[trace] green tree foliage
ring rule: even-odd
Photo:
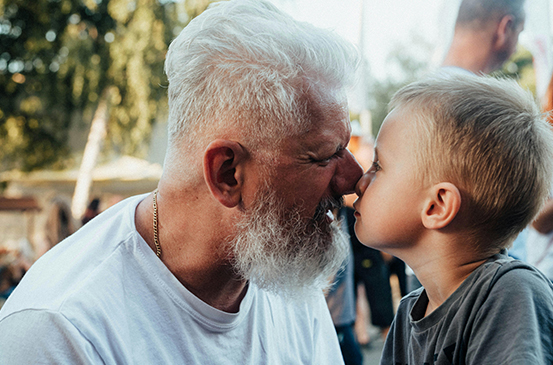
[[[151,126],[160,110],[166,107],[166,81],[163,71],[163,63],[168,44],[188,20],[187,9],[194,15],[204,10],[209,2],[196,0],[184,10],[184,3],[155,0],[0,0],[0,169],[19,168],[26,171],[43,167],[62,168],[70,153],[68,146],[69,131],[73,123],[89,123],[101,97],[109,97],[108,145],[122,153],[141,155],[149,138]]]
[[[528,89],[536,96],[536,76],[534,71],[532,54],[525,48],[519,44],[516,51],[507,62],[503,66],[501,69],[491,74],[496,77],[503,77],[514,78],[524,89]]]
[[[3,1],[0,8],[0,42],[1,46],[0,63],[0,134],[0,159],[3,168],[13,165],[18,158],[21,167],[25,169],[55,162],[58,157],[68,153],[63,142],[66,138],[70,117],[58,107],[67,103],[66,96],[60,93],[57,74],[60,65],[67,56],[67,48],[62,49],[59,37],[60,29],[68,20],[68,15],[62,11],[61,5],[45,1],[26,2],[22,1]]]

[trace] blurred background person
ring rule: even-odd
[[[553,72],[544,98],[543,106],[543,110],[547,113],[547,118],[550,124],[553,126]]]
[[[525,0],[462,0],[457,15],[452,42],[443,62],[439,72],[475,74],[488,74],[501,68],[504,64],[515,52],[518,42],[519,35],[524,28],[526,15],[524,10]],[[526,228],[517,237],[508,253],[513,257],[524,260],[526,258],[524,247],[528,232]],[[407,267],[407,282],[408,292],[422,286],[411,269]]]
[[[499,69],[515,51],[519,35],[524,27],[525,16],[524,9],[524,0],[463,0],[459,9],[452,41],[443,63],[443,69],[450,69],[478,74],[482,73],[487,74]]]
[[[29,255],[30,244],[25,240],[21,240],[18,242],[11,242],[15,245],[4,246],[0,246],[0,309],[4,303],[19,283],[32,264],[32,260],[28,257]]]
[[[100,213],[99,207],[100,203],[100,199],[98,198],[94,198],[88,205],[83,217],[81,221],[82,221],[82,225],[84,225]]]
[[[525,245],[526,251],[524,254],[526,261],[534,266],[544,273],[549,279],[553,281],[553,197],[550,197],[534,221],[528,229]],[[553,126],[553,73],[544,99],[543,108],[549,121]],[[553,186],[551,191],[553,192]]]

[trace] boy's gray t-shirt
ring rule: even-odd
[[[424,314],[429,300],[423,287],[403,298],[385,343],[381,360],[381,365],[466,364],[553,364],[553,286],[547,278],[532,266],[509,257],[502,253],[494,256],[475,270],[443,304],[425,318]]]

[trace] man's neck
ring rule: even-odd
[[[163,263],[179,281],[188,290],[204,302],[220,310],[228,312],[237,312],[240,304],[247,290],[247,283],[236,275],[228,260],[228,255],[224,237],[228,232],[222,227],[210,227],[208,222],[224,222],[226,219],[208,219],[207,215],[209,208],[189,210],[183,200],[171,193],[161,190],[158,196],[158,232],[162,253],[160,258]],[[135,220],[137,230],[155,253],[155,247],[153,235],[153,195],[151,194],[137,206]]]
[[[172,272],[187,289],[197,297],[211,306],[219,310],[230,313],[237,313],[241,303],[248,289],[248,282],[236,278],[231,268],[227,268],[219,267],[210,271],[208,267],[206,270],[196,270],[196,272],[192,272],[185,270],[178,272]]]
[[[493,71],[490,64],[490,60],[492,60],[491,48],[491,39],[485,34],[478,36],[474,34],[456,34],[453,40],[449,50],[441,66],[453,66],[461,68],[476,74],[487,74]]]

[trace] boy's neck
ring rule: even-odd
[[[468,277],[473,271],[486,261],[486,259],[455,266],[449,268],[432,270],[428,271],[424,269],[415,271],[417,277],[425,289],[428,299],[428,303],[425,315],[426,316],[430,314],[447,300],[459,287]]]
[[[402,252],[399,256],[409,265],[424,288],[427,294],[429,300],[425,315],[428,315],[446,301],[471,273],[488,259],[488,257],[479,256],[472,250],[467,250],[466,243],[457,245],[453,242],[442,242],[437,245],[427,244],[424,248],[419,245],[409,249],[410,252]]]

